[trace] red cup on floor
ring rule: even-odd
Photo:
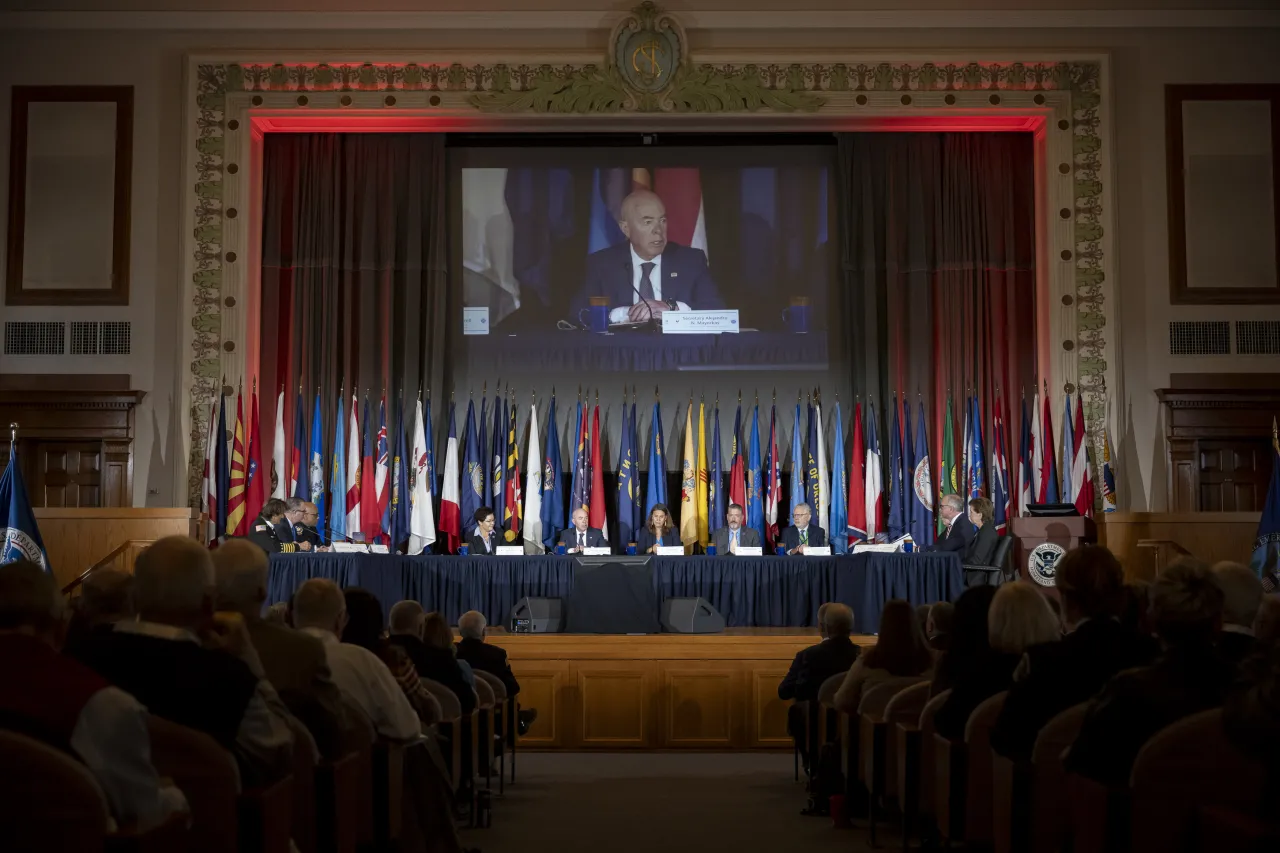
[[[829,806],[830,814],[834,828],[843,829],[851,828],[851,823],[845,811],[845,796],[842,794],[836,794],[829,797]]]

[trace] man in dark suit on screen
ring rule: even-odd
[[[965,502],[959,495],[949,494],[942,497],[939,513],[947,527],[938,537],[936,543],[925,550],[940,551],[955,551],[964,557],[976,535],[977,531],[965,512]]]
[[[666,209],[658,195],[648,190],[637,190],[625,198],[620,209],[619,226],[629,243],[609,247],[590,254],[586,262],[586,297],[607,297],[610,308],[609,324],[660,320],[663,312],[670,310],[701,310],[722,308],[722,304],[703,250],[668,242]]]
[[[572,554],[582,552],[584,548],[595,547],[608,547],[609,543],[603,532],[596,528],[589,527],[587,509],[580,507],[573,511],[572,516],[573,526],[561,532],[558,542],[565,545],[567,553]]]

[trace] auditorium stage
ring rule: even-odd
[[[716,635],[653,634],[641,636],[549,634],[516,635],[494,630],[487,641],[506,649],[521,687],[520,704],[539,709],[538,718],[520,742],[522,748],[549,750],[701,750],[790,749],[792,743],[786,732],[786,702],[777,698],[777,688],[797,651],[820,641],[815,628],[731,628]],[[875,638],[863,635],[854,641],[871,645]]]

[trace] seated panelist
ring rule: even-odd
[[[810,506],[804,502],[795,506],[792,513],[793,525],[786,528],[783,532],[783,542],[786,555],[805,554],[807,546],[820,547],[828,545],[825,531],[817,525],[812,522],[812,515]]]
[[[649,190],[638,190],[623,199],[617,223],[629,242],[598,250],[586,257],[585,292],[575,305],[585,307],[588,297],[608,297],[610,307],[609,324],[660,320],[662,313],[669,310],[701,310],[721,308],[722,304],[703,250],[668,242],[666,209],[660,197]]]
[[[290,538],[281,536],[282,530],[288,529],[289,523],[286,519],[287,506],[284,500],[273,498],[267,500],[260,515],[250,522],[247,538],[268,553],[293,553],[301,551],[310,551],[314,548],[309,541],[294,542]]]
[[[716,549],[717,555],[723,556],[737,553],[738,546],[761,547],[760,533],[757,529],[744,527],[743,523],[745,514],[742,505],[731,503],[726,513],[726,526],[718,529],[713,533],[712,542]]]
[[[475,530],[469,542],[470,555],[495,555],[498,542],[498,537],[495,530],[495,514],[492,508],[485,506],[477,509],[474,514]]]
[[[665,504],[657,503],[651,508],[648,519],[645,525],[639,532],[637,539],[637,554],[656,554],[658,546],[674,546],[682,544],[678,534],[673,528],[671,516]]]
[[[579,507],[572,512],[572,520],[574,526],[561,532],[558,543],[565,545],[568,553],[582,553],[585,548],[610,546],[602,530],[589,527],[587,510],[583,507]]]

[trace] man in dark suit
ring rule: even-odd
[[[1241,564],[1224,560],[1213,567],[1214,581],[1224,595],[1221,632],[1217,642],[1220,653],[1237,666],[1253,653],[1257,646],[1254,629],[1254,625],[1263,600],[1263,590],[1261,581],[1251,570]]]
[[[744,527],[743,522],[745,513],[741,505],[732,502],[726,512],[726,526],[715,530],[712,537],[712,543],[715,547],[717,555],[726,556],[736,553],[738,547],[761,547],[760,534],[757,529]]]
[[[819,634],[824,638],[821,642],[798,652],[778,689],[779,699],[796,701],[788,709],[787,730],[795,740],[803,759],[808,767],[808,745],[804,736],[809,709],[806,704],[818,700],[819,687],[831,676],[847,672],[857,658],[860,650],[850,639],[853,626],[853,614],[848,605],[828,601],[818,609]]]
[[[1121,601],[1123,574],[1120,562],[1103,546],[1086,545],[1065,554],[1056,567],[1056,588],[1061,602],[1063,618],[1070,631],[1061,641],[1030,647],[1019,664],[1005,704],[991,734],[992,747],[1001,754],[1015,759],[1029,760],[1036,737],[1044,725],[1057,714],[1094,696],[1118,671],[1151,663],[1159,649],[1154,639],[1125,627],[1116,617]]]
[[[413,663],[420,677],[438,682],[448,688],[457,696],[463,714],[469,714],[476,707],[477,699],[475,690],[467,681],[454,651],[429,645],[423,639],[423,633],[427,615],[419,601],[403,600],[392,606],[389,617],[389,642],[402,648]]]
[[[967,516],[964,501],[959,495],[949,494],[942,497],[939,513],[947,527],[938,537],[935,544],[926,549],[933,551],[950,551],[959,552],[963,559],[976,535],[976,529]]]
[[[294,497],[286,499],[286,511],[283,519],[277,526],[277,535],[281,542],[309,543],[314,551],[328,550],[317,529],[319,512],[317,504]]]
[[[608,297],[610,307],[609,323],[660,321],[662,313],[669,310],[712,309],[723,307],[719,295],[709,271],[705,254],[702,250],[668,242],[665,205],[656,194],[648,190],[637,190],[622,202],[618,225],[629,242],[596,251],[587,257],[585,297]]]
[[[786,555],[805,554],[807,546],[822,547],[827,545],[826,533],[818,525],[811,523],[811,507],[805,503],[800,503],[795,506],[792,511],[793,525],[783,529],[783,542]]]
[[[1117,674],[1092,701],[1080,731],[1064,760],[1064,768],[1109,786],[1127,786],[1134,760],[1145,743],[1161,729],[1197,712],[1221,706],[1237,674],[1236,666],[1222,657],[1215,645],[1220,628],[1224,598],[1207,564],[1184,557],[1168,567],[1151,586],[1151,610],[1154,626],[1163,643],[1163,654],[1150,666],[1136,668]]]
[[[579,507],[573,511],[572,518],[574,526],[562,531],[557,541],[565,545],[569,554],[581,553],[584,548],[591,547],[609,547],[609,542],[601,530],[589,527],[588,514],[586,509]]]
[[[457,658],[468,663],[473,669],[489,673],[502,681],[509,698],[518,696],[520,686],[511,669],[505,649],[485,643],[487,620],[479,611],[468,611],[459,618],[458,627],[461,638],[457,645]],[[537,709],[521,709],[517,717],[520,735],[525,734],[529,726],[537,717]]]
[[[247,538],[267,553],[291,553],[313,550],[309,542],[295,542],[288,536],[282,538],[281,531],[286,529],[285,517],[287,510],[287,503],[283,500],[273,498],[267,500],[260,515],[250,523]]]

